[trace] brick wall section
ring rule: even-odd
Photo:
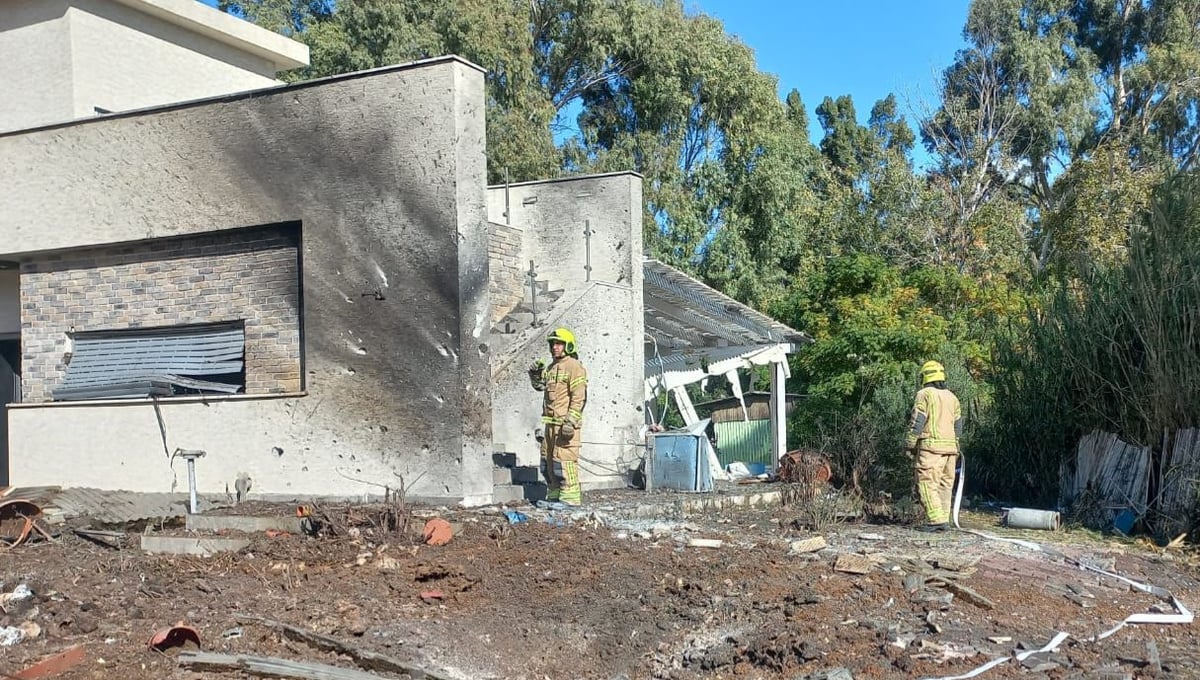
[[[223,232],[205,236],[159,239],[138,243],[82,249],[22,258],[20,286],[23,365],[23,399],[28,402],[51,401],[52,391],[64,376],[64,335],[72,326],[79,332],[245,320],[246,394],[267,394],[299,391],[301,384],[299,227],[282,226]]]
[[[523,267],[521,260],[523,232],[519,229],[492,222],[488,224],[489,234],[488,246],[490,279],[489,285],[492,308],[492,323],[495,324],[512,310],[525,296],[527,262]]]

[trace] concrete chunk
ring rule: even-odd
[[[240,539],[205,537],[201,538],[185,537],[157,536],[142,535],[141,540],[141,547],[145,552],[160,554],[194,555],[207,556],[221,552],[232,552],[240,550],[248,546],[250,541],[246,539]]]
[[[196,515],[188,514],[186,520],[186,528],[190,531],[209,531],[213,532],[228,531],[238,531],[248,533],[264,532],[269,530],[282,531],[297,534],[302,533],[300,517],[266,517],[225,515]]]

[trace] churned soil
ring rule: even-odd
[[[1039,648],[1061,630],[1073,636],[1055,650],[991,669],[982,678],[1046,677],[1055,678],[1196,677],[1200,650],[1194,625],[1131,625],[1101,642],[1086,641],[1135,612],[1175,612],[1170,603],[1076,565],[1082,560],[1167,589],[1189,607],[1200,601],[1189,553],[1071,532],[1025,534],[1056,548],[1051,555],[965,533],[925,535],[903,526],[860,523],[824,526],[825,550],[796,554],[791,543],[816,533],[795,528],[789,509],[742,509],[643,526],[578,514],[564,522],[527,509],[528,520],[513,525],[499,512],[417,508],[420,517],[376,514],[362,506],[341,511],[335,531],[321,535],[255,534],[244,550],[207,557],[148,555],[130,534],[121,548],[103,547],[64,530],[56,542],[29,543],[0,553],[0,594],[27,584],[33,597],[6,602],[0,628],[33,622],[40,633],[0,650],[0,673],[10,674],[73,645],[83,645],[87,658],[58,678],[256,678],[245,672],[194,671],[178,664],[182,649],[152,650],[147,644],[154,632],[181,622],[198,630],[202,650],[356,667],[349,657],[288,638],[261,618],[336,638],[349,647],[381,654],[444,678],[878,678],[943,677],[966,673],[991,659]],[[436,514],[451,523],[456,534],[446,546],[423,544],[424,521]],[[838,571],[840,555],[853,555],[861,573]],[[295,507],[261,504],[254,512],[289,514]],[[721,540],[720,547],[689,547],[694,538]]]

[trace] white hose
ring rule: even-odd
[[[965,457],[960,453],[958,457],[959,464],[956,476],[956,483],[957,487],[954,495],[952,507],[952,520],[955,528],[961,529],[959,521],[959,514],[963,492],[965,485]]]
[[[1152,594],[1164,600],[1169,600],[1178,612],[1173,614],[1138,613],[1130,615],[1110,630],[1091,637],[1078,637],[1082,641],[1097,642],[1110,636],[1129,624],[1145,623],[1156,624],[1192,624],[1194,615],[1170,592],[1163,588],[1135,581],[1115,573],[1057,554],[1079,568],[1120,580],[1139,590]],[[957,486],[952,505],[952,520],[956,529],[991,540],[1015,544],[1035,551],[1051,553],[1035,542],[995,536],[982,531],[961,528],[959,521],[959,514],[965,479],[965,457],[959,455],[960,467],[956,478]],[[976,677],[997,666],[1009,662],[1012,657],[1006,656],[994,659],[965,674],[927,679],[932,680],[966,680]],[[1041,649],[1024,651],[1014,655],[1019,662],[1036,653],[1056,651],[1063,642],[1072,636],[1065,632],[1059,632]]]

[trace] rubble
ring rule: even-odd
[[[8,625],[35,623],[45,631],[33,645],[27,640],[4,648],[7,668],[32,666],[65,643],[87,643],[98,651],[68,677],[122,677],[135,680],[175,676],[177,660],[196,679],[238,673],[249,676],[323,672],[402,677],[431,672],[449,677],[559,677],[564,666],[583,677],[611,677],[617,667],[629,677],[697,678],[744,677],[785,680],[844,672],[853,677],[942,677],[963,673],[985,655],[1011,664],[1012,640],[1044,640],[1046,621],[1063,621],[1080,635],[1108,628],[1132,612],[1143,612],[1162,601],[1155,595],[1121,587],[1108,577],[1089,579],[1051,555],[952,532],[936,548],[907,528],[884,525],[831,527],[818,536],[793,530],[789,508],[750,509],[699,516],[625,514],[611,505],[576,510],[521,508],[526,520],[513,525],[501,509],[415,508],[428,516],[409,522],[381,507],[315,506],[323,528],[315,535],[249,535],[244,550],[201,557],[106,549],[68,531],[58,543],[40,545],[0,571],[0,594],[11,595]],[[1111,662],[1166,673],[1200,659],[1193,646],[1152,641],[1158,626],[1130,626],[1118,648],[1087,644],[1025,657],[1026,666],[1086,677]],[[1117,569],[1172,584],[1180,598],[1194,598],[1200,587],[1171,565],[1128,547],[1118,554]],[[205,651],[146,652],[146,635],[157,623],[185,618],[205,645]],[[423,524],[436,517],[459,529],[450,544],[426,547]],[[1100,562],[1112,558],[1107,546],[1073,547],[1071,552]],[[1096,604],[1085,610],[1064,596],[1045,597],[1056,589]],[[694,541],[720,541],[721,549],[688,549]],[[532,658],[527,652],[531,639],[547,651]],[[392,667],[370,666],[374,654],[391,661]],[[814,552],[793,553],[796,543],[819,546]],[[279,621],[246,615],[272,611]]]

